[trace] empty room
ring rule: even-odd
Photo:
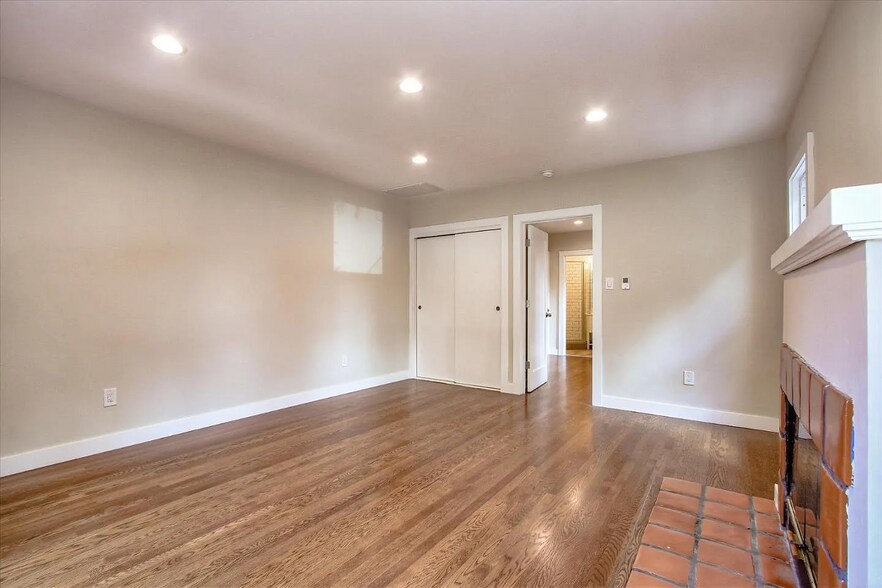
[[[406,586],[882,588],[882,2],[874,0],[416,1],[0,0],[0,587],[357,587]]]

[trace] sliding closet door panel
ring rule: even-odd
[[[499,389],[501,384],[501,255],[500,230],[480,232],[457,234],[455,238],[455,332],[456,382]]]
[[[454,290],[455,268],[455,244],[454,235],[417,239],[417,266],[416,270],[417,296],[417,377],[450,381],[455,381],[455,341],[454,337],[455,321],[455,295]]]

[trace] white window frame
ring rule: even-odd
[[[793,233],[806,218],[815,205],[814,184],[814,157],[813,150],[814,144],[813,133],[809,132],[796,154],[790,169],[788,184],[788,204],[789,234]],[[805,190],[801,189],[804,181]]]

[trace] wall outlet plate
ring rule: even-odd
[[[103,406],[106,407],[117,406],[117,388],[109,388],[103,390]]]
[[[690,370],[684,370],[683,375],[683,385],[695,386],[695,372]]]

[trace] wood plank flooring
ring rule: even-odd
[[[550,382],[526,398],[429,382],[407,381],[247,419],[6,478],[0,479],[0,585],[12,586],[429,586],[452,585],[592,586],[623,585],[662,476],[670,476],[770,498],[777,465],[777,438],[774,434],[590,407],[590,358],[550,357]]]

